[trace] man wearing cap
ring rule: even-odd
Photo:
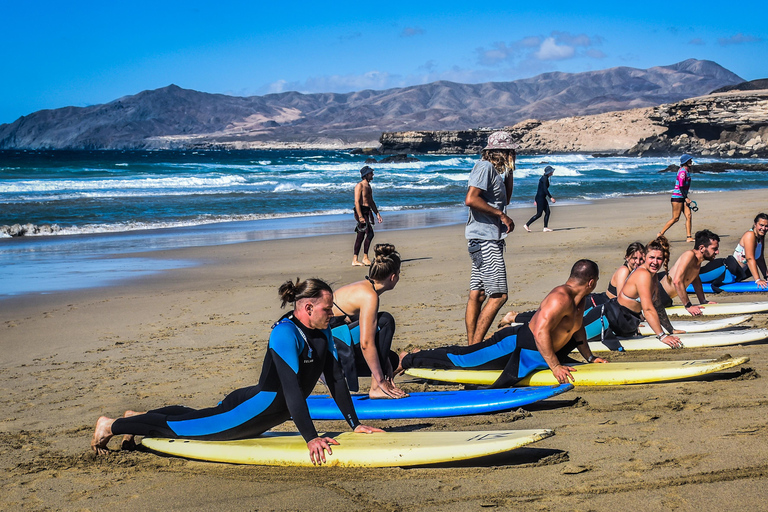
[[[357,224],[355,230],[357,234],[354,246],[353,266],[369,266],[371,263],[369,259],[368,254],[371,242],[374,237],[374,226],[374,213],[379,223],[383,222],[373,198],[370,182],[374,175],[374,169],[368,166],[364,166],[360,171],[361,175],[361,181],[355,186],[354,193],[354,213]],[[362,263],[358,259],[358,255],[362,245],[364,254]]]
[[[544,232],[550,232],[553,230],[548,228],[548,224],[550,216],[550,208],[548,202],[549,198],[553,204],[556,202],[554,197],[552,197],[549,191],[550,179],[555,170],[552,166],[546,166],[544,172],[539,181],[536,196],[534,201],[537,207],[537,213],[523,226],[527,232],[531,232],[529,226],[544,214]]]
[[[692,235],[692,223],[691,200],[688,195],[691,180],[690,173],[693,163],[692,156],[688,154],[683,154],[680,158],[680,167],[677,174],[674,190],[671,197],[672,209],[672,217],[656,236],[663,236],[668,229],[679,220],[680,214],[684,211],[686,219],[687,242],[694,242]]]
[[[469,345],[482,342],[497,313],[507,300],[507,287],[506,268],[503,254],[505,245],[504,238],[514,230],[514,221],[505,213],[513,190],[513,171],[515,166],[516,146],[508,132],[500,131],[491,134],[486,147],[482,150],[482,159],[475,165],[470,174],[465,203],[470,209],[465,232],[472,264],[469,297],[465,314],[465,320]]]

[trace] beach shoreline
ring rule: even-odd
[[[0,303],[2,338],[2,410],[0,465],[7,475],[1,486],[6,509],[149,509],[390,510],[463,510],[489,507],[561,510],[627,508],[694,510],[763,507],[766,474],[768,395],[760,375],[768,375],[768,346],[759,343],[722,349],[692,349],[611,355],[616,360],[668,360],[750,356],[749,372],[738,369],[690,382],[617,387],[578,388],[552,400],[526,407],[527,412],[428,420],[370,422],[385,429],[430,431],[555,428],[553,437],[478,466],[372,470],[272,468],[215,464],[163,457],[147,452],[117,452],[98,460],[87,446],[97,416],[179,403],[195,407],[209,407],[230,391],[257,381],[271,325],[281,316],[276,289],[286,279],[321,277],[336,287],[362,278],[366,270],[350,266],[354,233],[136,252],[136,256],[198,263],[106,287],[10,297]],[[603,290],[629,242],[651,240],[671,214],[668,194],[605,199],[587,204],[554,205],[550,225],[555,232],[542,234],[540,221],[529,235],[521,227],[534,208],[514,209],[515,231],[506,241],[510,298],[503,310],[534,308],[549,290],[564,281],[573,262],[584,257],[596,260],[602,269],[598,290]],[[397,319],[394,350],[465,343],[463,317],[470,272],[462,225],[377,232],[374,243],[395,243],[404,260],[401,280],[396,289],[382,296],[382,307]],[[721,235],[722,256],[729,254],[758,211],[765,211],[765,189],[699,195],[693,230],[708,228]],[[674,260],[688,247],[682,220],[669,231]],[[405,390],[424,391],[444,388],[402,377]],[[766,300],[764,294],[720,296],[719,301]],[[317,422],[320,430],[345,431],[343,422]],[[758,314],[749,325],[768,327],[768,314]],[[290,421],[275,430],[296,431]]]

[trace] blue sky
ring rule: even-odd
[[[447,80],[468,83],[515,80],[550,71],[578,72],[622,66],[641,68],[672,64],[688,58],[712,60],[748,80],[768,77],[768,8],[765,1],[715,2],[577,2],[573,1],[503,2],[451,1],[359,2],[185,1],[18,1],[0,0],[0,45],[3,49],[0,82],[0,125],[37,110],[97,104],[171,84],[207,92],[246,96],[293,90],[305,92],[345,92],[364,89],[382,89]]]

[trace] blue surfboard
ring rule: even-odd
[[[760,289],[755,281],[743,281],[727,284],[723,284],[718,286],[719,289],[724,292],[737,293],[745,293],[768,292],[768,289]],[[714,293],[711,283],[703,283],[703,291],[706,293]],[[687,289],[688,294],[694,292],[693,286],[689,285]]]
[[[372,399],[365,395],[357,394],[352,396],[356,412],[360,420],[384,419],[411,419],[459,416],[499,412],[526,405],[563,393],[573,388],[573,384],[563,384],[557,386],[527,387],[500,389],[441,391],[411,393],[408,397],[400,399]],[[307,400],[311,417],[317,420],[340,420],[344,419],[332,398],[327,395],[311,395]]]

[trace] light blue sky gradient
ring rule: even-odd
[[[0,125],[37,110],[104,103],[128,95],[173,84],[200,91],[245,96],[292,90],[304,92],[346,92],[365,89],[382,89],[447,80],[466,83],[515,80],[550,71],[578,72],[622,66],[641,68],[671,64],[690,58],[712,60],[748,80],[768,77],[768,8],[765,1],[705,2],[648,1],[644,2],[482,2],[445,0],[440,2],[276,2],[268,0],[246,1],[70,1],[0,0],[0,44],[3,50],[0,85]]]

